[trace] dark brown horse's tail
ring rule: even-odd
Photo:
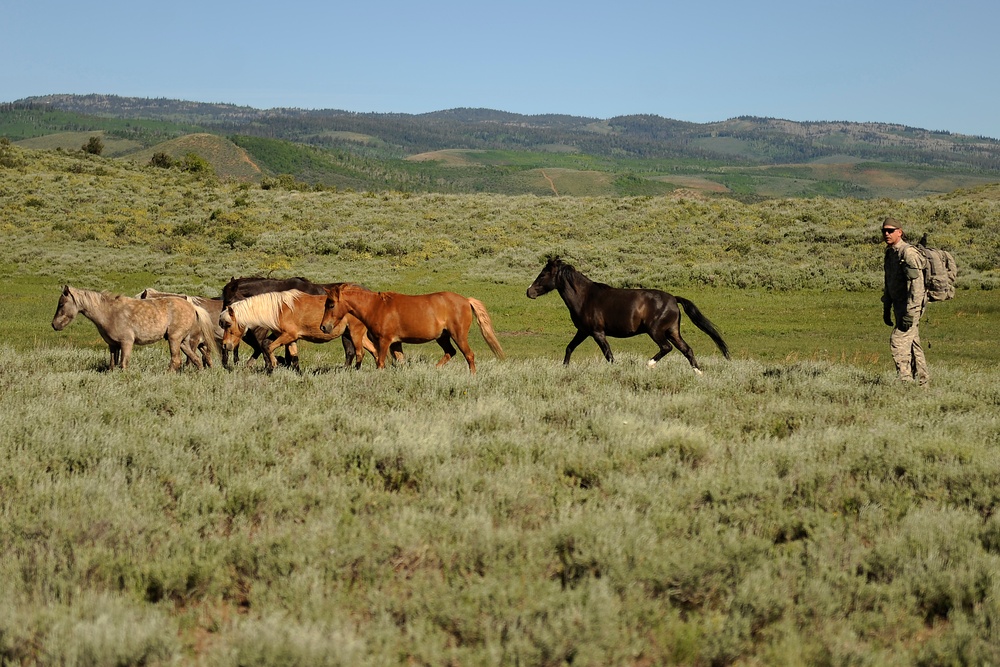
[[[677,302],[681,304],[691,321],[714,341],[726,359],[730,359],[728,347],[721,335],[713,324],[701,312],[694,303],[681,297],[675,297]]]
[[[485,305],[479,300],[472,298],[467,299],[475,315],[482,334],[492,352],[500,359],[505,359],[505,354],[495,334],[490,316],[487,311]]]

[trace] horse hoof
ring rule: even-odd
[[[652,359],[651,359],[647,361],[647,364],[648,368],[652,369],[653,368],[657,365],[657,361]]]
[[[702,371],[698,368],[693,368],[694,371],[696,375],[701,376],[703,375],[703,371]]]

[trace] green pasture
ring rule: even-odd
[[[1000,197],[992,187],[918,200],[775,200],[754,204],[673,197],[552,197],[299,191],[220,182],[212,177],[0,145],[0,502],[0,664],[121,665],[987,665],[1000,663],[1000,377],[994,344],[1000,323]],[[359,371],[344,369],[341,344],[300,344],[302,373],[256,367],[168,373],[165,344],[138,348],[128,371],[109,373],[106,345],[83,316],[59,333],[49,327],[62,284],[134,295],[147,286],[215,297],[232,275],[303,275],[319,282],[354,280],[375,289],[420,293],[447,289],[482,299],[491,313],[508,359],[496,361],[473,327],[479,372],[472,377],[460,357],[439,370],[436,345],[406,346],[407,362],[378,371],[368,357]],[[611,340],[618,362],[608,365],[590,340],[579,347],[568,367],[561,358],[574,329],[558,294],[527,300],[525,291],[552,252],[564,256],[597,281],[663,288],[692,300],[719,327],[734,355],[728,362],[685,317],[681,328],[706,373],[697,377],[677,351],[649,370],[649,339]],[[879,302],[881,253],[873,222],[890,213],[954,251],[962,270],[955,300],[931,305],[920,327],[933,377],[927,389],[896,384]]]

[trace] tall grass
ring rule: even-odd
[[[97,362],[84,350],[46,350],[29,356],[0,347],[2,485],[0,650],[8,661],[59,659],[69,664],[134,664],[180,660],[211,664],[355,664],[418,663],[585,664],[785,662],[936,664],[945,656],[976,664],[995,662],[1000,525],[997,521],[1000,382],[993,371],[940,369],[930,390],[902,393],[890,374],[825,361],[774,365],[710,358],[700,379],[680,361],[649,370],[640,356],[627,354],[614,366],[592,359],[563,368],[556,360],[485,361],[474,379],[458,364],[435,370],[428,359],[374,373],[318,364],[312,373],[198,372],[164,375],[160,350],[141,356],[127,373],[94,373]]]
[[[757,204],[645,197],[598,199],[261,191],[79,157],[0,147],[0,228],[8,249],[0,266],[0,663],[77,665],[472,664],[793,664],[924,665],[997,663],[1000,460],[1000,388],[995,349],[998,230],[993,189],[909,202],[777,201]],[[166,346],[142,347],[127,372],[108,373],[105,346],[88,321],[54,334],[48,326],[62,282],[132,294],[148,286],[215,296],[231,275],[271,272],[417,293],[449,288],[485,300],[509,356],[505,363],[491,359],[476,331],[471,342],[482,360],[473,378],[460,362],[436,370],[433,346],[408,346],[406,365],[345,372],[339,345],[302,345],[303,374],[236,369],[166,374]],[[649,340],[611,341],[619,362],[610,366],[588,342],[565,368],[560,362],[573,328],[556,295],[528,302],[523,293],[549,252],[561,252],[597,281],[665,288],[692,299],[720,327],[735,355],[729,363],[687,321],[682,329],[706,373],[697,378],[679,354],[649,370]],[[934,377],[928,391],[895,385],[878,300],[881,255],[871,223],[888,212],[932,233],[967,266],[955,301],[933,305],[922,327]]]

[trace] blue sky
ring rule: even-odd
[[[558,113],[602,118],[645,113],[686,121],[711,122],[742,115],[770,116],[798,121],[831,120],[893,122],[928,129],[1000,138],[1000,41],[995,32],[1000,22],[1000,4],[994,0],[833,0],[679,2],[664,0],[604,2],[549,0],[490,2],[431,0],[238,2],[206,0],[153,3],[131,0],[10,2],[4,9],[5,27],[0,49],[0,102],[53,93],[97,93],[229,103],[260,108],[291,107],[376,112],[420,113],[458,107],[482,107],[527,114]]]

